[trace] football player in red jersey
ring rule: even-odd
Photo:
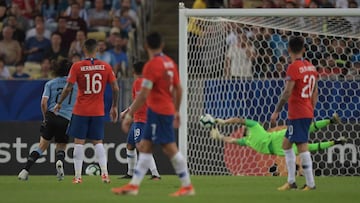
[[[111,121],[116,122],[118,115],[118,105],[119,89],[116,78],[111,66],[105,62],[95,58],[97,50],[97,42],[93,39],[89,39],[84,42],[83,48],[86,58],[73,64],[70,71],[65,88],[64,88],[59,100],[54,108],[56,113],[61,107],[61,104],[70,92],[74,84],[77,83],[78,87],[78,91],[76,101],[74,107],[72,116],[68,130],[68,135],[74,137],[74,150],[73,152],[75,176],[72,183],[77,184],[83,182],[81,177],[84,155],[84,150],[83,146],[86,139],[91,140],[95,147],[95,153],[102,172],[101,176],[103,182],[110,183],[107,167],[107,159],[105,150],[103,145],[104,131],[104,95],[106,84],[110,83],[112,90],[112,104],[110,112]]]
[[[318,88],[317,83],[318,77],[318,73],[315,67],[307,60],[303,59],[303,55],[305,51],[304,44],[304,39],[300,36],[295,36],[290,39],[288,48],[292,63],[288,67],[286,75],[286,81],[285,88],[273,114],[271,116],[271,123],[275,123],[279,113],[282,109],[284,105],[288,102],[288,126],[284,140],[283,145],[288,173],[288,180],[284,185],[278,188],[278,190],[283,190],[296,189],[297,187],[295,181],[295,165],[296,157],[294,152],[292,149],[292,144],[295,143],[298,150],[306,181],[306,183],[302,189],[305,191],[315,189],[314,177],[312,171],[312,162],[308,146],[309,127],[314,117],[314,110],[318,97]]]
[[[145,174],[149,167],[150,159],[152,158],[153,144],[160,144],[164,152],[170,160],[181,182],[181,187],[177,192],[170,194],[173,196],[183,196],[194,195],[195,191],[191,183],[190,176],[188,169],[186,160],[179,151],[175,141],[174,127],[179,127],[180,122],[179,111],[182,94],[182,89],[180,83],[177,65],[172,59],[163,53],[163,43],[161,35],[157,32],[153,32],[146,36],[146,49],[150,60],[146,64],[143,71],[143,78],[142,87],[139,94],[130,107],[129,111],[126,113],[122,122],[122,129],[127,132],[132,121],[133,114],[146,102],[148,106],[147,115],[147,120],[145,127],[144,138],[140,141],[139,158],[134,174],[129,184],[122,187],[112,189],[112,192],[119,195],[134,195],[138,194],[139,186]]]

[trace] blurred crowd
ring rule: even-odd
[[[135,55],[134,50],[137,50],[136,43],[139,43],[136,37],[141,33],[141,25],[144,13],[144,7],[147,1],[137,0],[22,0],[0,0],[0,79],[51,79],[51,60],[59,60],[63,58],[69,58],[74,62],[81,60],[84,57],[81,46],[84,41],[88,38],[94,38],[98,40],[98,44],[99,50],[96,58],[106,61],[113,67],[115,72],[118,77],[129,76],[129,62]]]
[[[290,63],[289,55],[287,51],[287,44],[291,36],[296,35],[300,35],[304,37],[306,45],[306,52],[304,58],[308,60],[317,67],[320,77],[324,79],[353,79],[360,80],[360,39],[357,37],[352,37],[360,32],[360,17],[336,17],[322,18],[303,17],[301,18],[288,18],[287,22],[281,21],[283,28],[285,23],[292,24],[293,29],[275,29],[276,26],[270,23],[270,17],[263,22],[274,26],[274,28],[261,27],[249,24],[233,21],[226,22],[227,35],[225,41],[221,43],[226,44],[224,51],[224,55],[217,61],[225,61],[219,65],[224,67],[223,75],[227,77],[260,78],[281,78],[285,77],[287,64]],[[358,0],[254,0],[250,1],[242,0],[230,0],[226,1],[208,0],[195,0],[192,8],[207,8],[314,8],[358,8]],[[213,37],[219,35],[218,28],[213,29],[211,23],[204,27],[202,22],[193,20],[188,29],[190,37],[189,41],[191,53],[189,54],[190,62],[190,68],[197,69],[203,65],[191,59],[198,57],[193,55],[200,51],[204,58],[213,53],[206,53],[219,48],[214,47],[210,48],[204,46],[211,46]],[[312,30],[307,33],[294,30],[301,30],[300,26]],[[258,18],[257,24],[261,24],[262,18]],[[216,60],[213,56],[204,60]],[[198,72],[202,70],[194,70],[194,72]],[[216,61],[210,64],[217,64]],[[328,35],[325,33],[333,33]]]

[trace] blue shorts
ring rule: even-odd
[[[166,144],[170,143],[175,142],[175,134],[173,126],[174,115],[164,115],[153,112],[150,108],[148,108],[147,113],[147,121],[145,127],[144,135],[144,139],[152,141],[155,144]]]
[[[298,119],[288,120],[287,126],[288,126],[285,137],[292,143],[306,143],[308,142],[309,132],[309,128],[312,121],[312,119],[310,118],[301,118],[303,119]]]
[[[141,138],[142,140],[144,136],[145,123],[141,122],[136,122],[132,123],[130,130],[128,134],[127,143],[133,146],[137,146],[135,144],[140,142]]]
[[[80,139],[101,140],[105,139],[104,138],[104,116],[81,116],[75,115],[73,114],[71,118],[70,124],[67,131],[67,134],[72,137]]]

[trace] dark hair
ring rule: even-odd
[[[145,63],[143,61],[139,61],[135,63],[134,63],[133,67],[134,71],[135,74],[140,75],[142,74],[142,71]]]
[[[294,36],[296,37],[292,37],[289,42],[289,47],[290,51],[296,54],[301,52],[303,50],[304,46],[304,41],[303,37],[299,36]]]
[[[97,45],[97,41],[94,39],[87,39],[84,43],[84,48],[90,53],[94,53],[96,51]]]
[[[162,43],[162,39],[161,35],[157,32],[153,32],[149,34],[148,34],[146,38],[146,42],[149,48],[152,49],[156,49],[160,48]]]
[[[67,76],[68,75],[72,65],[71,61],[70,61],[67,59],[61,59],[60,61],[52,60],[51,63],[53,71],[54,76],[57,77]]]

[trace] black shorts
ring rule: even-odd
[[[69,139],[68,135],[66,133],[69,122],[70,121],[62,117],[54,114],[53,112],[47,111],[45,115],[45,122],[41,124],[40,131],[41,135],[44,139],[50,141],[54,136],[55,138],[55,142],[58,143],[68,143]]]

